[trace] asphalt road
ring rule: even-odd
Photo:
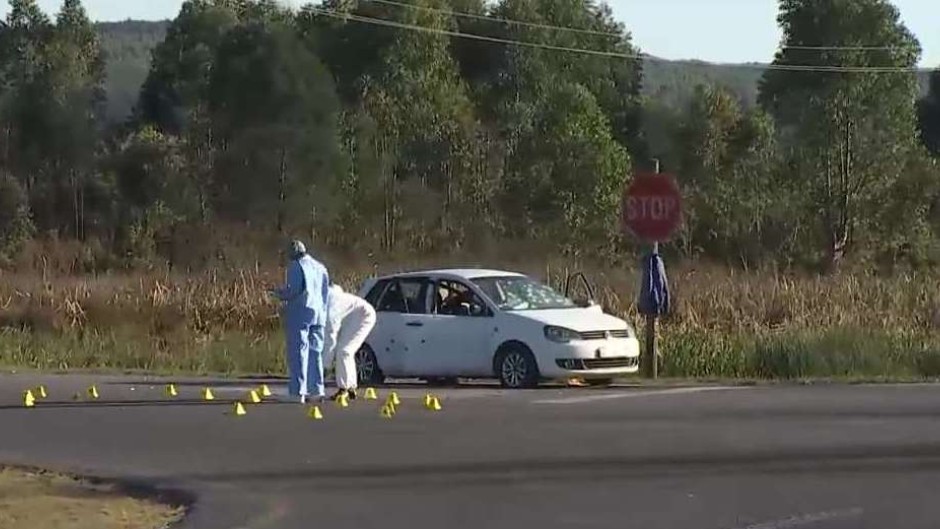
[[[349,408],[324,407],[325,420],[311,421],[300,404],[268,403],[248,407],[248,415],[235,418],[230,406],[252,384],[244,381],[215,382],[216,404],[198,402],[204,381],[183,381],[177,401],[165,402],[162,380],[134,378],[44,377],[0,376],[0,463],[38,466],[95,476],[126,479],[191,494],[196,502],[182,527],[200,529],[333,528],[376,529],[504,528],[781,529],[940,528],[940,503],[934,499],[940,486],[940,386],[820,386],[574,389],[554,388],[512,393],[481,385],[438,390],[444,409],[436,414],[422,408],[423,386],[398,386],[403,403],[393,420],[379,418],[379,403],[358,401]],[[48,385],[50,397],[30,410],[21,407],[21,390],[41,383]],[[96,381],[101,400],[73,402],[70,396]]]

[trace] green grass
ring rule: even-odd
[[[661,338],[662,370],[665,376],[685,378],[736,378],[794,380],[809,378],[868,379],[887,377],[898,379],[931,378],[940,375],[940,340],[929,335],[915,336],[900,332],[873,331],[861,328],[846,327],[771,333],[748,334],[737,332],[721,333],[701,330],[670,332],[666,330]]]
[[[274,334],[262,337],[231,331],[203,337],[180,338],[174,343],[157,343],[145,334],[128,328],[106,332],[74,333],[69,332],[61,334],[43,333],[38,334],[21,330],[6,330],[0,333],[0,365],[51,371],[82,370],[125,370],[168,373],[216,374],[271,374],[284,372],[282,337]]]

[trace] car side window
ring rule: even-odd
[[[367,294],[365,298],[368,303],[374,307],[377,307],[378,302],[381,295],[382,295],[390,282],[387,280],[381,280],[376,283],[370,290]]]
[[[378,312],[392,312],[412,314],[428,314],[427,295],[429,283],[427,280],[418,278],[414,279],[409,278],[394,281],[390,283],[382,296],[377,308]]]
[[[481,317],[488,315],[488,309],[482,299],[467,286],[457,281],[442,280],[437,283],[435,302],[436,313],[444,315]]]

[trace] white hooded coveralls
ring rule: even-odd
[[[341,389],[354,389],[358,388],[355,354],[361,347],[376,323],[376,313],[372,306],[365,300],[355,295],[344,292],[338,285],[331,285],[329,293],[329,301],[324,351],[335,358],[337,386]]]

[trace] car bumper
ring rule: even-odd
[[[581,377],[586,378],[608,378],[637,373],[639,369],[639,344],[636,338],[580,341],[563,344],[552,344],[544,348],[539,355],[539,367],[542,377],[549,378]]]

